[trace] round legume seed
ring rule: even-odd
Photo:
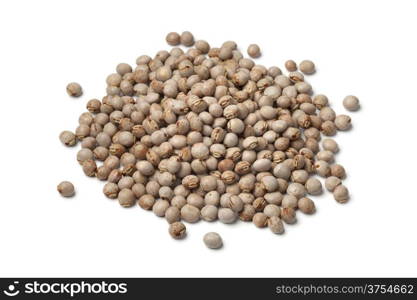
[[[268,224],[268,226],[273,233],[277,234],[281,234],[285,231],[283,222],[281,220],[278,216],[273,216],[269,218],[267,222]]]
[[[73,132],[69,131],[63,131],[59,136],[60,141],[65,145],[68,146],[73,146],[76,144],[77,140],[76,136]]]
[[[80,84],[75,82],[71,82],[66,86],[66,90],[69,96],[74,97],[80,97],[82,94],[83,93],[82,88]]]
[[[237,215],[232,209],[228,208],[220,208],[218,211],[218,219],[223,223],[228,224],[233,223],[236,221],[237,217]]]
[[[170,224],[169,229],[169,234],[175,239],[183,239],[186,235],[186,226],[181,222],[174,222]]]
[[[346,203],[349,199],[349,192],[347,188],[342,184],[341,184],[337,186],[336,186],[333,192],[334,199],[338,202],[341,203]]]
[[[117,198],[119,192],[119,188],[117,184],[109,182],[105,184],[103,188],[103,192],[105,196],[111,199],[113,199]]]
[[[123,189],[119,192],[118,197],[119,204],[123,207],[130,207],[134,205],[135,203],[135,196],[132,190],[126,188],[124,189]]]
[[[298,206],[299,210],[306,214],[311,214],[315,212],[315,205],[313,201],[310,198],[304,197],[298,200]]]
[[[340,150],[339,149],[337,142],[333,139],[329,138],[327,138],[322,141],[322,143],[323,149],[326,150],[330,151],[334,153],[336,153]]]
[[[305,186],[308,194],[309,193],[311,195],[320,195],[322,192],[322,185],[320,181],[316,178],[309,178],[305,184]]]
[[[197,207],[187,204],[185,204],[181,209],[181,218],[185,221],[190,223],[194,223],[200,220],[200,211]]]
[[[169,224],[176,222],[180,220],[180,211],[177,207],[173,206],[170,206],[165,212],[165,217],[168,223],[171,223]]]
[[[359,100],[356,96],[350,95],[348,96],[346,96],[343,101],[343,106],[349,111],[355,111],[359,110],[360,106]]]
[[[260,228],[268,226],[267,225],[268,217],[265,213],[259,212],[253,216],[253,220],[252,221],[255,225],[256,226]]]
[[[247,52],[249,56],[253,58],[257,58],[261,56],[261,52],[260,47],[256,44],[250,44],[248,47]]]
[[[169,32],[166,37],[166,41],[169,45],[174,46],[180,45],[181,39],[180,35],[176,32]]]
[[[187,31],[185,31],[181,34],[180,38],[181,44],[187,47],[190,47],[194,45],[194,37],[191,32]]]
[[[331,176],[327,178],[326,178],[325,182],[325,186],[328,191],[333,192],[336,187],[342,183],[341,179],[335,176]]]
[[[216,206],[212,205],[207,205],[203,207],[201,211],[201,215],[202,219],[206,221],[211,222],[217,219],[218,212],[218,208]]]
[[[297,71],[297,65],[295,61],[293,60],[287,60],[285,63],[285,67],[289,72],[293,72]]]
[[[221,236],[217,233],[213,232],[209,232],[204,235],[203,240],[206,246],[211,249],[217,249],[221,248],[223,244]]]
[[[315,64],[310,60],[303,60],[299,65],[299,70],[305,74],[313,74],[315,71]]]
[[[343,115],[337,115],[334,122],[338,130],[343,131],[345,131],[351,128],[351,119],[349,116],[341,114]]]
[[[75,190],[74,186],[71,182],[67,181],[62,181],[57,187],[58,192],[64,197],[71,197],[75,194]]]

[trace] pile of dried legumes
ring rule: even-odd
[[[85,174],[106,181],[103,191],[107,197],[118,200],[123,208],[137,205],[146,210],[152,210],[158,217],[165,217],[170,226],[169,231],[172,237],[179,239],[185,237],[186,227],[181,221],[193,223],[202,219],[209,222],[219,220],[224,223],[232,223],[238,220],[252,222],[258,227],[268,227],[276,234],[284,233],[284,224],[295,223],[297,210],[309,215],[315,211],[315,203],[306,195],[318,195],[322,193],[322,184],[314,175],[325,178],[325,188],[331,192],[337,202],[344,203],[349,199],[348,189],[341,182],[346,176],[344,167],[334,162],[339,146],[331,137],[339,130],[348,130],[351,125],[351,118],[345,114],[337,115],[329,105],[328,98],[321,94],[313,95],[312,87],[304,78],[304,74],[313,74],[316,70],[313,62],[305,60],[298,64],[291,60],[286,61],[287,76],[276,66],[267,68],[242,55],[234,41],[227,41],[219,48],[212,47],[204,40],[195,41],[191,32],[176,33],[172,32],[165,37],[172,49],[159,51],[153,58],[146,55],[138,57],[134,68],[124,62],[116,66],[116,73],[107,76],[107,93],[101,100],[91,99],[87,104],[88,111],[79,116],[79,124],[74,133],[67,131],[61,132],[60,139],[66,146],[75,146],[79,140],[82,148],[76,156]],[[354,111],[359,108],[358,97],[348,96],[342,101],[346,109]],[[73,82],[66,87],[69,95],[77,97],[82,94],[82,86]],[[72,196],[75,190],[71,183],[65,181],[59,189],[63,196]],[[250,57],[255,58],[261,55],[260,46],[253,44],[246,49]],[[216,235],[210,234],[205,240],[213,249],[222,244]],[[185,52],[178,45],[192,47]]]

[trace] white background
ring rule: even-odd
[[[417,218],[416,173],[416,53],[416,6],[413,1],[198,1],[73,1],[2,1],[0,5],[0,81],[1,85],[0,150],[0,276],[19,276],[417,276],[416,241]],[[341,150],[336,159],[349,171],[346,183],[352,194],[351,202],[341,206],[328,194],[314,198],[318,213],[307,217],[300,214],[298,224],[288,227],[285,236],[275,236],[267,229],[261,230],[250,224],[227,225],[203,222],[188,226],[188,237],[183,241],[175,241],[167,234],[167,222],[137,207],[125,209],[102,195],[102,182],[85,177],[75,159],[77,149],[69,149],[59,144],[58,135],[64,129],[74,130],[88,100],[104,96],[105,77],[121,62],[134,63],[137,56],[168,48],[164,40],[167,32],[191,30],[198,39],[207,39],[213,47],[233,38],[245,52],[248,43],[258,43],[264,52],[260,64],[283,66],[285,59],[311,59],[317,64],[317,74],[308,78],[316,92],[326,94],[337,112],[346,113],[341,104],[344,95],[353,94],[361,98],[362,110],[351,114],[354,128],[349,132],[337,134]],[[221,251],[210,251],[202,244],[202,235],[208,231],[219,231],[226,245]],[[70,180],[76,185],[77,197],[70,199],[60,198],[55,187],[62,180]],[[72,99],[67,96],[64,86],[71,81],[80,82],[85,90],[82,98]]]

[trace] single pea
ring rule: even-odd
[[[89,112],[94,113],[98,113],[100,112],[101,104],[100,100],[96,99],[92,99],[88,101],[86,106]]]
[[[293,60],[287,60],[285,63],[285,68],[286,68],[288,72],[293,72],[297,71],[297,65],[295,61]]]
[[[309,175],[307,171],[303,170],[294,170],[291,175],[291,179],[294,183],[295,182],[302,184],[305,184],[309,178]]]
[[[260,47],[256,44],[250,44],[247,49],[247,52],[249,56],[253,58],[257,58],[261,56],[261,52]]]
[[[292,224],[296,222],[296,213],[294,209],[290,207],[286,207],[282,209],[281,214],[281,218],[284,222],[288,224]]]
[[[268,226],[273,233],[278,234],[283,234],[285,230],[284,227],[284,225],[281,219],[277,216],[273,216],[269,218],[267,222]]]
[[[322,160],[325,161],[329,163],[332,163],[334,160],[334,153],[332,151],[326,150],[321,150],[323,151],[319,151],[316,155],[316,159],[318,160]]]
[[[330,151],[334,153],[337,153],[339,151],[339,147],[337,143],[334,139],[328,138],[324,139],[323,138],[322,145],[324,150],[326,150]]]
[[[333,192],[336,187],[342,183],[341,179],[335,176],[330,176],[326,178],[325,182],[325,186],[328,191]]]
[[[294,208],[294,210],[297,206],[298,198],[296,196],[288,194],[286,194],[282,197],[282,201],[281,205],[283,208],[287,207]]]
[[[210,152],[209,153],[209,148],[203,143],[197,143],[192,146],[191,151],[192,156],[197,159],[204,159],[208,157]]]
[[[209,52],[210,48],[210,46],[208,42],[204,40],[199,40],[195,42],[195,48],[202,52],[200,53],[207,54]]]
[[[359,110],[360,106],[359,100],[356,96],[350,95],[348,96],[346,96],[343,101],[343,106],[349,111],[355,111]]]
[[[202,208],[201,213],[201,215],[202,219],[206,221],[211,222],[217,219],[218,213],[218,209],[216,206],[212,205],[206,205]]]
[[[254,214],[255,216],[256,211],[254,207],[250,204],[245,204],[243,209],[240,213],[239,216],[240,220],[245,221],[252,221]]]
[[[90,160],[94,159],[94,152],[87,148],[81,148],[77,153],[77,161],[82,165],[86,160]]]
[[[119,191],[118,198],[119,204],[123,207],[130,207],[134,205],[135,203],[135,196],[132,190],[126,188]]]
[[[281,211],[280,207],[274,204],[270,204],[266,205],[263,211],[263,213],[267,215],[268,217],[279,216]]]
[[[206,233],[203,238],[204,243],[208,248],[213,249],[218,249],[222,247],[223,246],[223,242],[221,237],[218,233],[212,232],[208,232],[210,233]]]
[[[180,40],[181,44],[187,47],[190,47],[194,45],[194,37],[191,32],[187,31],[183,31],[180,37]]]
[[[62,181],[57,187],[58,192],[64,197],[71,197],[75,194],[75,190],[74,186],[71,182],[67,181]]]
[[[326,106],[321,109],[319,113],[320,118],[324,121],[334,121],[336,117],[336,115],[335,111],[331,108]]]
[[[334,122],[329,120],[322,123],[321,128],[322,133],[326,136],[334,136],[337,132],[337,128]]]
[[[142,160],[143,161],[138,161],[136,165],[137,170],[143,175],[145,176],[149,176],[153,174],[155,171],[154,167],[153,166],[150,162]]]
[[[299,70],[305,74],[313,74],[315,71],[315,64],[310,60],[303,60],[299,65]]]
[[[311,214],[315,212],[315,205],[313,201],[309,198],[305,197],[298,199],[298,206],[299,210],[306,214]]]
[[[105,184],[103,188],[103,192],[105,196],[111,199],[113,199],[117,198],[119,191],[118,184],[109,182]]]
[[[341,179],[344,179],[346,176],[346,172],[343,166],[339,164],[334,164],[330,166],[330,175],[333,176],[337,177]]]
[[[278,188],[279,186],[277,181],[275,177],[273,176],[266,176],[262,178],[261,181],[264,185],[266,190],[269,192],[275,192]]]
[[[186,235],[186,226],[181,222],[174,222],[170,224],[169,229],[169,234],[175,239],[183,239]]]
[[[325,161],[316,161],[314,165],[314,168],[317,174],[322,177],[326,177],[330,176],[330,169],[329,164]]]
[[[133,178],[129,176],[123,176],[118,182],[118,186],[120,190],[127,188],[127,189],[131,189],[134,184],[135,183]]]
[[[320,195],[322,192],[322,185],[320,181],[317,178],[311,177],[306,181],[305,186],[308,194],[313,195]]]
[[[338,130],[345,131],[351,128],[351,119],[349,116],[345,115],[341,114],[343,115],[340,115],[336,116],[334,123]]]
[[[82,88],[80,84],[75,82],[71,82],[66,86],[66,90],[69,96],[74,97],[80,97],[82,94],[83,93]]]
[[[266,227],[267,225],[268,220],[268,216],[265,213],[259,212],[253,216],[253,220],[252,221],[255,225],[255,226],[259,228]]]
[[[180,45],[181,39],[180,35],[176,32],[169,32],[166,37],[166,41],[169,45],[174,46]]]
[[[220,208],[218,211],[218,218],[220,221],[221,222],[227,224],[233,223],[236,221],[237,217],[236,213],[231,209],[229,208]]]
[[[293,182],[288,185],[287,192],[290,195],[292,195],[296,197],[296,198],[300,198],[304,196],[306,193],[306,189],[303,185],[299,183]]]
[[[333,191],[333,195],[335,200],[340,203],[346,203],[349,199],[349,192],[347,188],[346,188],[343,184],[337,185]]]
[[[68,146],[73,146],[76,144],[77,140],[76,136],[73,132],[69,131],[63,131],[59,136],[60,141],[65,145]]]
[[[86,159],[82,164],[82,167],[83,171],[87,176],[92,177],[94,176],[97,169],[97,166],[94,160],[90,159]]]
[[[96,138],[92,137],[87,137],[82,140],[81,145],[82,148],[86,148],[91,150],[95,149],[97,145],[97,141]]]
[[[150,210],[152,209],[154,204],[155,204],[155,200],[154,196],[153,196],[149,194],[144,194],[146,195],[141,196],[138,201],[138,205],[142,208],[146,210]]]
[[[132,146],[135,140],[135,139],[132,133],[127,131],[121,131],[119,134],[118,138],[118,142],[122,145],[128,147]]]
[[[122,76],[124,76],[124,75],[132,72],[132,68],[129,64],[125,63],[119,63],[116,68],[116,72]]]
[[[223,60],[227,60],[231,58],[232,58],[233,54],[233,49],[229,47],[221,47],[220,50],[219,54],[219,58]]]
[[[269,171],[272,165],[272,164],[271,160],[267,159],[258,159],[253,163],[252,168],[255,172],[258,172]]]
[[[166,212],[170,205],[168,201],[166,200],[158,199],[154,204],[152,209],[155,215],[159,216],[160,217],[164,217]]]
[[[181,218],[185,221],[190,223],[194,223],[200,220],[200,211],[197,207],[187,204],[181,208]]]
[[[313,104],[319,109],[323,109],[322,108],[327,106],[328,104],[328,98],[327,96],[322,94],[317,94],[319,95],[314,96],[313,100]]]
[[[208,192],[213,191],[217,189],[217,181],[215,177],[213,176],[203,176],[200,181],[200,185],[202,189],[206,192]]]
[[[180,211],[177,207],[173,206],[170,206],[165,212],[165,218],[169,224],[176,222],[180,220]]]

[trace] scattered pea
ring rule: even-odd
[[[62,181],[57,187],[58,192],[64,197],[71,197],[75,194],[75,190],[74,186],[71,182],[67,181]]]
[[[356,96],[350,95],[348,96],[346,96],[343,101],[343,106],[349,111],[355,111],[359,110],[360,106],[359,100]]]
[[[166,37],[166,41],[169,45],[174,46],[176,46],[180,44],[181,42],[181,37],[178,33],[174,32],[169,32]]]
[[[175,239],[183,239],[186,235],[186,226],[181,222],[174,222],[170,224],[169,229],[169,234]]]
[[[69,96],[74,97],[80,97],[82,94],[83,93],[81,85],[75,82],[72,82],[67,85],[66,90]]]
[[[206,246],[211,249],[218,249],[222,247],[223,245],[222,239],[220,235],[217,233],[213,232],[209,232],[204,235],[203,240]]]
[[[297,71],[297,65],[295,61],[291,60],[287,60],[285,63],[285,67],[289,72],[293,72]]]
[[[260,47],[256,44],[250,44],[248,47],[247,52],[249,56],[253,58],[257,58],[260,57],[261,53]]]
[[[304,73],[305,74],[313,74],[315,71],[315,64],[310,60],[302,60],[304,61],[300,62],[299,67],[300,71]]]
[[[344,203],[348,201],[349,199],[349,192],[347,188],[342,184],[337,185],[333,191],[333,195],[336,201],[340,203]]]

